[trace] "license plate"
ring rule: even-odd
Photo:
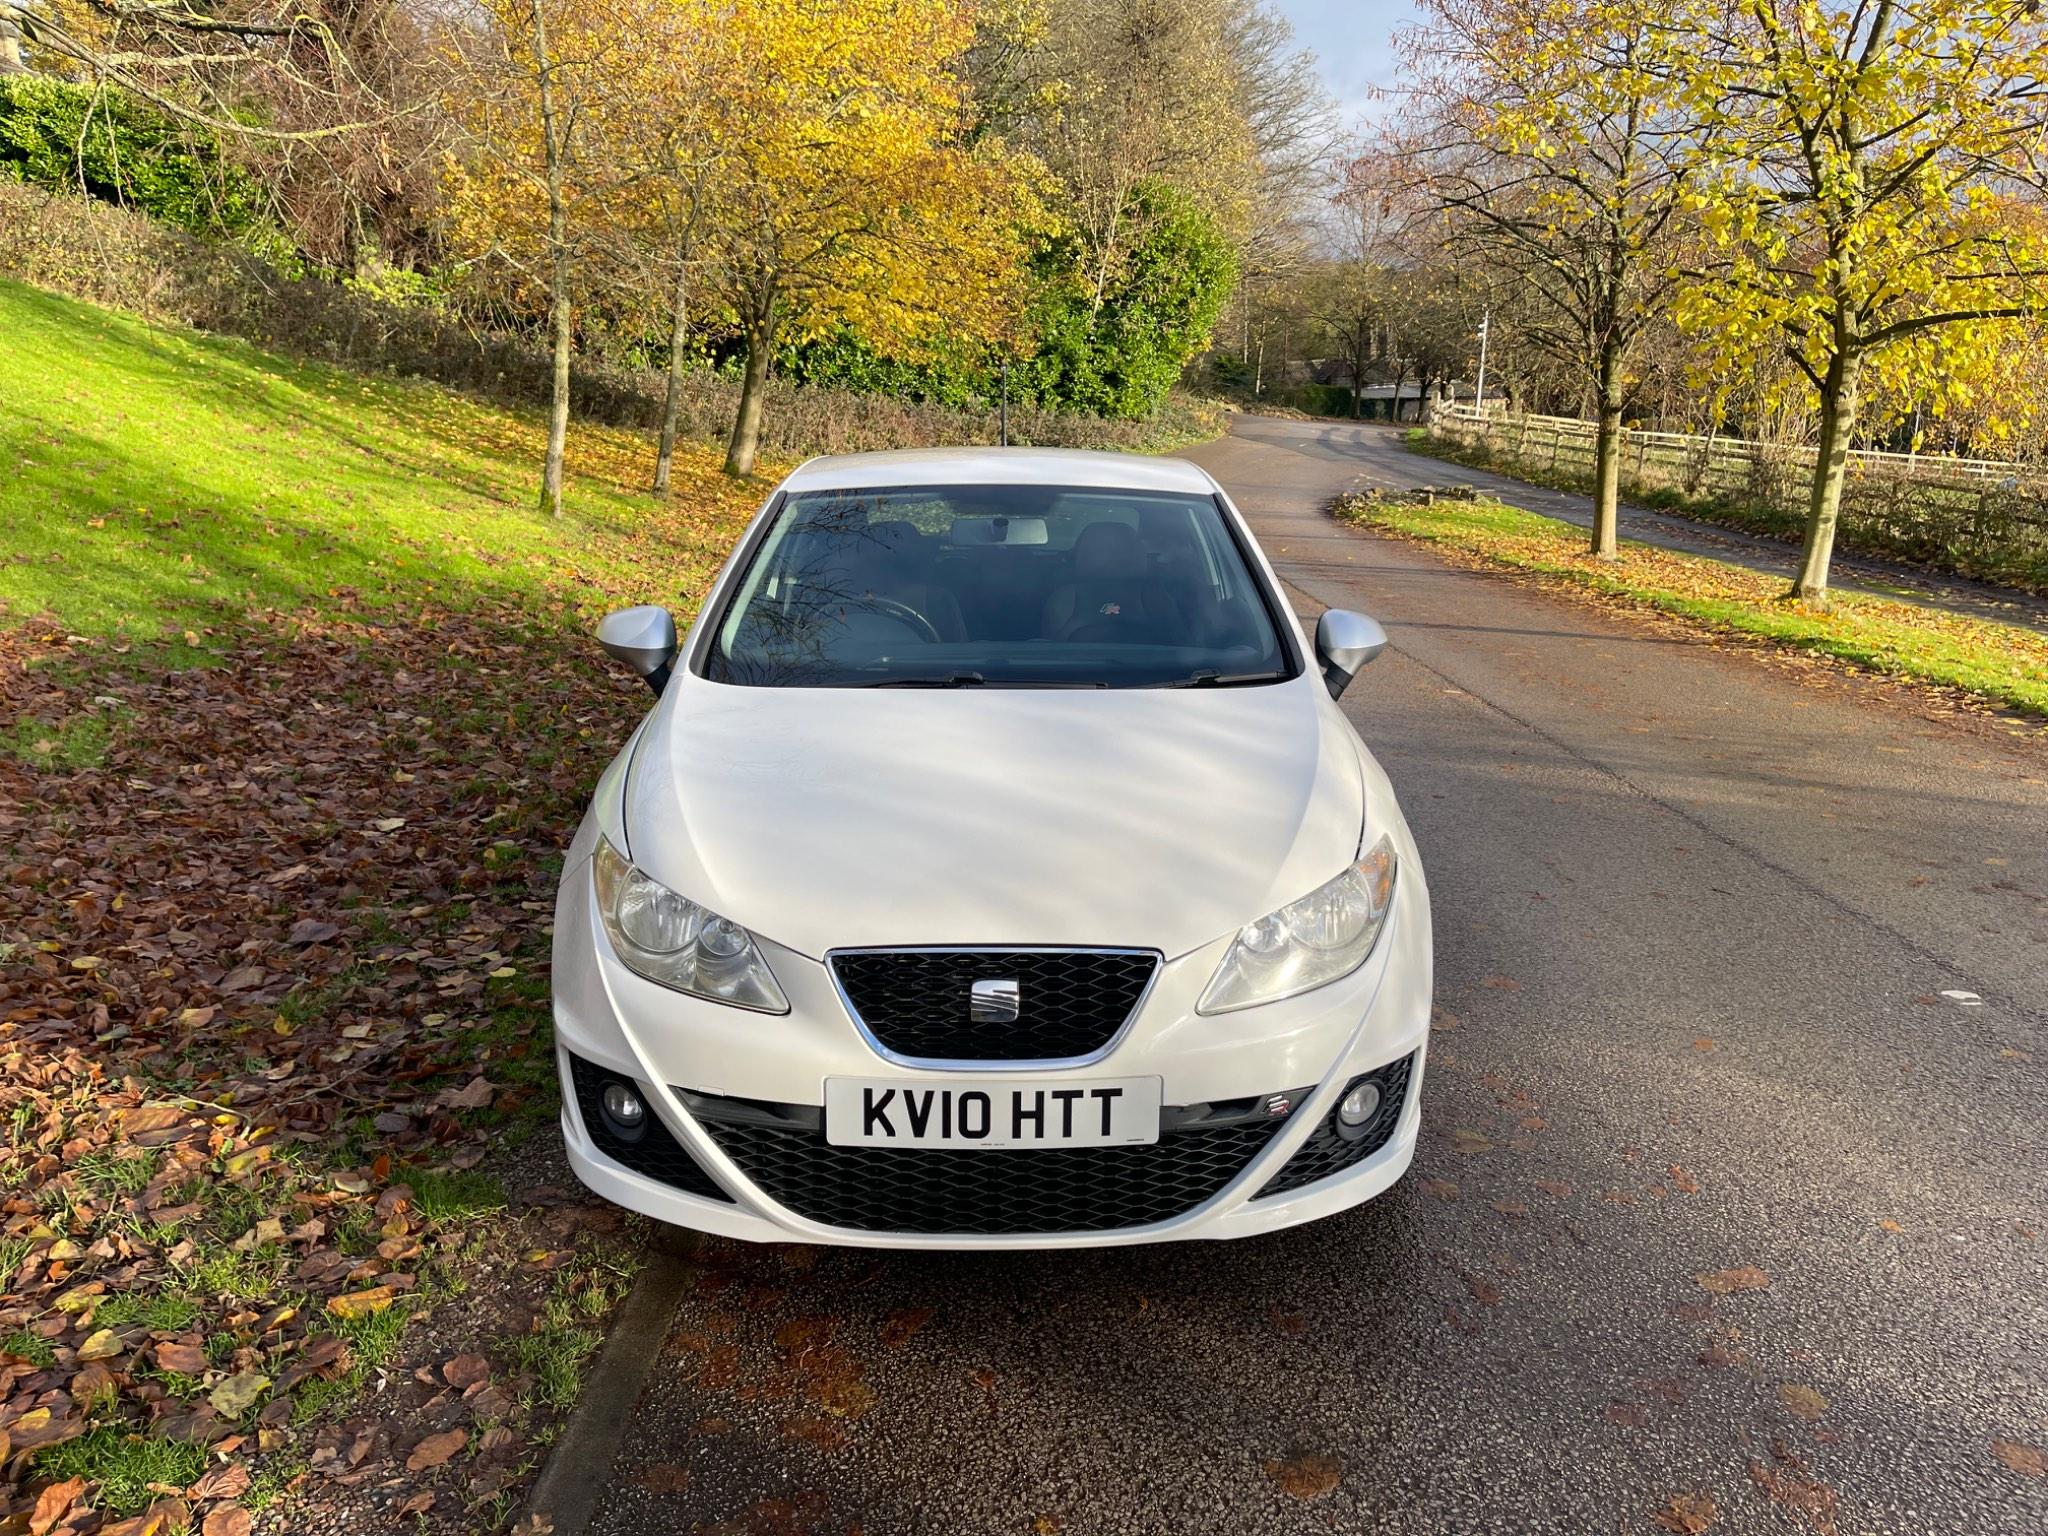
[[[1073,1147],[1149,1143],[1158,1141],[1163,1080],[1149,1077],[1044,1083],[1005,1077],[949,1079],[944,1085],[895,1079],[828,1078],[825,1083],[825,1136],[832,1145],[982,1149]]]

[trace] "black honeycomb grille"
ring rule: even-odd
[[[647,1091],[629,1079],[570,1054],[573,1089],[583,1124],[598,1150],[627,1169],[662,1182],[688,1194],[729,1203],[731,1198],[677,1141],[651,1110],[639,1136],[629,1142],[611,1129],[601,1111],[601,1099],[606,1083],[624,1082],[645,1102]]]
[[[1159,962],[1153,953],[1091,950],[903,950],[842,952],[830,961],[849,1002],[874,1038],[891,1054],[917,1060],[1002,1061],[1059,1060],[1092,1055],[1107,1046],[1138,1004]],[[981,980],[1015,980],[1021,1006],[1016,1021],[989,1024],[972,1020],[970,988]]]
[[[1362,1082],[1371,1081],[1378,1085],[1381,1095],[1380,1107],[1360,1133],[1348,1138],[1341,1134],[1334,1104],[1316,1129],[1254,1198],[1263,1198],[1296,1190],[1352,1167],[1384,1147],[1397,1128],[1408,1096],[1413,1059],[1411,1055],[1348,1081],[1343,1092],[1347,1095]]]
[[[822,1129],[713,1120],[699,1102],[695,1113],[721,1148],[762,1191],[784,1207],[812,1221],[854,1230],[953,1235],[998,1235],[1100,1232],[1140,1226],[1180,1216],[1225,1188],[1269,1142],[1284,1120],[1167,1131],[1156,1144],[1130,1146],[999,1150],[844,1147],[827,1144]]]

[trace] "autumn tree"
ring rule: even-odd
[[[718,295],[745,345],[742,388],[725,462],[729,474],[751,474],[758,454],[765,384],[778,341],[843,325],[872,343],[913,353],[935,337],[994,338],[1013,315],[1029,203],[1024,178],[996,144],[965,145],[970,118],[957,69],[974,37],[970,16],[948,0],[744,0],[725,13],[731,44],[749,64],[744,87],[725,99],[719,212],[711,238]]]
[[[603,143],[602,130],[625,110],[639,48],[624,9],[610,0],[480,0],[475,26],[463,37],[447,106],[463,131],[463,143],[445,167],[451,232],[456,250],[486,272],[501,275],[514,298],[543,297],[551,367],[547,441],[542,468],[540,506],[549,515],[561,515],[577,299],[590,288],[588,260],[605,239],[622,171]]]
[[[600,133],[611,165],[610,228],[638,254],[651,288],[666,298],[666,376],[652,489],[658,496],[669,489],[683,383],[689,363],[693,296],[711,229],[719,215],[733,128],[719,104],[743,88],[752,64],[737,47],[717,0],[613,0],[636,42],[627,59],[627,77],[599,103]]]
[[[1865,0],[1830,6],[1812,0],[1725,0],[1690,40],[1696,55],[1679,61],[1681,84],[1709,114],[1710,143],[1722,169],[1704,195],[1702,214],[1716,253],[1684,297],[1680,315],[1732,369],[1768,351],[1790,360],[1818,410],[1818,447],[1794,597],[1824,601],[1849,449],[1864,423],[1871,390],[1939,401],[1999,353],[2004,326],[2048,311],[2048,228],[2023,193],[2042,184],[2041,145],[2048,118],[2048,20],[2037,0]]]
[[[1416,167],[1444,212],[1450,248],[1513,278],[1534,300],[1523,317],[1522,336],[1582,371],[1596,424],[1593,552],[1608,559],[1618,554],[1617,522],[1622,429],[1632,355],[1644,333],[1674,302],[1679,272],[1674,247],[1700,148],[1663,57],[1680,35],[1669,14],[1611,0],[1427,0],[1428,22],[1405,33],[1402,48],[1417,82],[1411,149]]]

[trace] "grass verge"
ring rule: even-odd
[[[708,448],[680,449],[671,495],[649,497],[652,445],[627,432],[577,428],[563,518],[535,506],[543,423],[421,384],[357,376],[0,283],[0,453],[0,998],[0,1524],[57,1535],[236,1530],[260,1507],[267,1529],[361,1527],[470,1532],[502,1526],[624,1287],[620,1214],[546,1182],[558,1173],[522,1140],[554,1117],[547,975],[553,883],[593,779],[647,705],[645,689],[603,662],[588,634],[592,615],[623,602],[659,601],[687,619],[766,486],[727,481]]]
[[[1925,526],[1913,532],[1910,517],[1904,529],[1878,526],[1847,510],[1837,533],[1839,549],[1957,575],[2024,592],[2048,595],[2048,566],[2037,544],[2032,550],[2010,537],[1987,536],[1955,527],[1953,516],[1944,520],[1952,530],[1945,536]],[[1635,484],[1625,471],[1621,491],[1623,502],[1798,546],[1805,529],[1805,511],[1769,501],[1719,494],[1690,494],[1672,487]],[[1465,444],[1433,436],[1428,429],[1416,426],[1403,435],[1406,447],[1423,456],[1487,471],[1566,493],[1590,495],[1593,489],[1592,473],[1574,468],[1541,466],[1493,451],[1484,443]]]
[[[1380,528],[1489,564],[1531,574],[1566,587],[1677,616],[1717,631],[1740,634],[1799,651],[1823,655],[1884,676],[1959,690],[1989,704],[2048,718],[2048,637],[2019,628],[1861,594],[1837,593],[1826,611],[1814,611],[1783,598],[1784,579],[1712,559],[1624,541],[1620,559],[1605,562],[1590,555],[1579,530],[1493,500],[1432,502],[1347,496],[1333,509],[1340,519]]]

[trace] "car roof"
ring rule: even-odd
[[[1037,484],[1105,489],[1153,490],[1212,495],[1217,488],[1206,472],[1188,461],[1143,455],[1046,448],[967,447],[865,453],[815,458],[798,467],[783,485],[788,492],[936,485],[994,485]]]

